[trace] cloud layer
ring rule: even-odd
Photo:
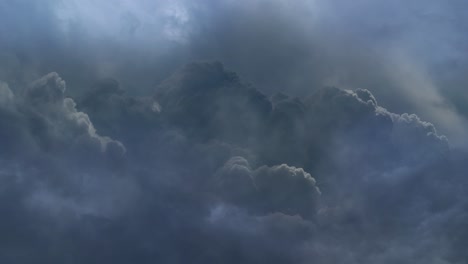
[[[301,99],[279,93],[268,97],[217,62],[187,64],[156,87],[153,93],[137,97],[129,93],[114,79],[105,79],[94,84],[85,95],[75,99],[65,96],[65,82],[55,73],[51,73],[13,92],[4,82],[0,86],[0,135],[2,148],[0,152],[0,210],[5,213],[0,222],[2,232],[0,258],[3,262],[92,263],[310,263],[464,263],[467,257],[464,251],[466,223],[466,153],[450,148],[448,139],[438,133],[434,125],[413,114],[398,114],[381,107],[372,93],[365,89],[347,90],[332,87],[320,89]]]
[[[69,84],[68,94],[81,97],[84,87],[89,87],[98,79],[116,76],[132,95],[145,95],[177,68],[194,60],[216,59],[237,70],[246,82],[251,81],[265,93],[280,92],[296,96],[305,96],[327,84],[353,90],[365,87],[378,97],[382,105],[395,112],[409,112],[431,121],[445,134],[450,136],[452,147],[467,147],[465,136],[467,129],[465,98],[463,90],[467,63],[465,27],[466,21],[466,2],[455,0],[442,2],[438,0],[406,2],[401,0],[388,3],[384,0],[373,1],[361,0],[351,4],[341,0],[303,0],[291,2],[280,0],[203,1],[165,0],[132,2],[125,0],[96,2],[87,0],[54,1],[48,0],[38,3],[28,0],[2,2],[0,32],[5,38],[0,39],[0,79],[9,83],[10,87],[14,90],[52,71],[59,71]]]
[[[356,263],[467,264],[468,222],[467,137],[466,76],[468,52],[466,1],[304,0],[291,1],[279,0],[138,0],[93,1],[87,0],[0,0],[0,263]]]

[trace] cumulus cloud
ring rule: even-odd
[[[180,126],[195,136],[205,139],[220,137],[224,140],[243,145],[251,142],[262,133],[263,123],[271,110],[271,103],[266,96],[254,88],[244,85],[236,74],[225,70],[222,64],[218,62],[212,63],[196,63],[187,65],[164,82],[156,89],[155,98],[160,102],[162,110],[169,118],[169,122],[176,122],[175,126]]]
[[[450,231],[442,227],[450,224],[463,230],[463,206],[466,200],[463,190],[466,153],[450,149],[447,138],[439,134],[434,125],[413,114],[396,114],[380,106],[378,99],[366,89],[346,90],[331,87],[317,90],[304,99],[280,93],[268,97],[217,61],[188,64],[156,87],[153,94],[138,96],[130,94],[125,86],[113,79],[104,79],[95,83],[86,94],[75,100],[66,95],[65,82],[54,72],[14,92],[5,84],[0,85],[0,132],[2,143],[0,165],[0,208],[10,213],[0,222],[0,228],[7,234],[0,242],[9,245],[0,251],[0,260],[11,261],[21,254],[21,262],[32,263],[37,259],[50,262],[77,261],[81,262],[110,261],[117,263],[139,262],[190,263],[220,262],[227,263],[302,263],[314,260],[324,263],[343,261],[359,263],[388,263],[396,260],[405,263],[455,263],[465,257],[459,250],[464,241],[462,237],[452,241]],[[98,245],[108,245],[100,250],[94,248]],[[9,238],[23,234],[12,242]]]
[[[409,1],[278,0],[200,1],[178,0],[104,1],[8,0],[0,2],[0,87],[0,262],[10,263],[267,263],[402,263],[461,264],[466,262],[467,227],[466,132],[466,45],[466,1]],[[223,62],[189,63],[201,60],[219,60]]]
[[[5,85],[2,89],[2,106],[11,106],[1,112],[10,119],[2,119],[4,126],[14,130],[8,135],[12,138],[3,138],[4,144],[13,147],[4,155],[11,155],[16,152],[21,155],[26,154],[31,150],[35,150],[54,153],[80,152],[101,153],[118,158],[124,154],[125,148],[120,142],[98,135],[88,116],[84,113],[76,110],[76,105],[73,99],[64,97],[65,83],[56,73],[51,73],[36,81],[23,90],[22,94],[14,96],[12,92]],[[20,149],[15,147],[31,140],[29,148]]]
[[[399,114],[393,113],[378,105],[376,99],[368,90],[358,89],[354,91],[345,90],[341,90],[337,88],[329,88],[327,89],[322,89],[317,92],[308,99],[310,118],[313,125],[319,124],[318,128],[331,130],[335,133],[341,133],[341,136],[353,138],[352,142],[356,142],[363,139],[368,143],[373,142],[382,146],[374,146],[385,152],[394,148],[405,159],[417,158],[421,155],[441,155],[449,149],[447,137],[439,135],[433,124],[423,121],[415,114]],[[320,136],[323,131],[319,131],[315,132]],[[325,133],[325,137],[331,133]],[[416,139],[413,135],[418,135]]]
[[[105,79],[97,82],[90,91],[83,96],[79,102],[78,106],[80,110],[91,114],[100,131],[115,137],[124,138],[130,136],[144,136],[141,134],[150,134],[148,130],[158,128],[161,108],[157,101],[149,97],[137,97],[128,95],[124,89],[120,87],[119,82],[114,79]],[[134,133],[129,133],[130,129]]]
[[[229,201],[239,203],[260,213],[275,213],[279,212],[289,215],[299,215],[305,218],[311,218],[315,213],[317,206],[320,192],[316,185],[315,179],[311,175],[300,168],[290,167],[284,164],[271,167],[263,166],[253,170],[250,167],[248,161],[241,157],[234,157],[228,161],[220,170],[215,177],[215,184],[217,191]]]

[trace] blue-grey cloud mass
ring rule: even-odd
[[[306,0],[295,1],[169,0],[108,1],[70,0],[0,0],[0,213],[0,263],[355,263],[468,264],[465,247],[468,242],[467,150],[468,116],[465,72],[468,64],[466,27],[468,4],[462,1]]]

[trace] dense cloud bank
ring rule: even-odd
[[[368,90],[360,89],[353,91],[330,87],[317,90],[304,99],[277,93],[270,97],[243,83],[235,73],[225,70],[221,62],[188,64],[159,85],[152,95],[137,97],[127,94],[117,81],[108,78],[95,84],[86,95],[76,100],[65,96],[65,81],[53,72],[13,93],[6,83],[0,84],[0,209],[2,216],[0,223],[0,262],[9,263],[380,263],[466,263],[467,205],[466,153],[450,149],[447,138],[437,133],[436,128],[413,114],[395,114],[383,108]]]
[[[89,87],[99,78],[116,77],[131,95],[147,95],[153,87],[182,65],[191,61],[213,59],[220,60],[241,74],[246,82],[251,81],[262,91],[270,93],[277,91],[296,96],[309,96],[315,89],[328,85],[354,90],[364,86],[378,97],[382,105],[395,112],[417,113],[423,120],[431,120],[443,134],[450,136],[452,146],[467,147],[466,132],[468,128],[465,86],[468,67],[468,38],[466,34],[468,2],[461,0],[415,0],[410,3],[403,0],[359,0],[351,2],[342,0],[198,0],[117,0],[109,1],[77,0],[3,0],[0,4],[0,80],[8,82],[11,89],[15,90],[52,71],[59,71],[69,85],[67,95],[80,96],[84,87]]]

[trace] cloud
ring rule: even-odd
[[[65,82],[54,72],[14,92],[5,84],[0,85],[0,132],[2,144],[0,163],[0,208],[10,213],[0,221],[0,228],[6,235],[0,242],[6,245],[0,252],[0,260],[11,261],[21,252],[21,262],[32,263],[36,261],[61,262],[67,260],[86,262],[108,260],[117,263],[137,262],[194,263],[218,262],[229,263],[258,263],[266,260],[272,263],[302,263],[314,260],[323,263],[342,261],[361,263],[386,263],[394,261],[417,263],[455,262],[464,258],[460,250],[464,238],[450,239],[452,231],[443,227],[449,225],[463,230],[464,187],[465,153],[450,148],[446,137],[439,134],[434,125],[413,114],[396,114],[380,106],[378,98],[366,89],[346,90],[331,87],[319,89],[303,99],[277,93],[270,97],[242,81],[238,75],[225,69],[220,62],[203,62],[186,65],[159,85],[153,94],[138,96],[130,94],[127,87],[113,79],[104,79],[95,83],[82,97],[75,100],[66,96]],[[96,251],[97,244],[106,246]]]
[[[462,1],[349,1],[337,0],[289,1],[277,0],[159,1],[39,1],[0,1],[0,81],[0,121],[0,262],[159,263],[462,263],[466,262],[466,170],[466,97],[466,3]],[[200,60],[220,60],[216,62],[189,63]]]
[[[83,96],[78,104],[78,108],[83,111],[92,115],[93,120],[99,129],[108,135],[125,140],[129,136],[145,136],[142,134],[150,134],[148,130],[153,129],[157,129],[160,124],[160,115],[161,107],[157,101],[149,97],[136,97],[127,94],[125,90],[121,88],[119,82],[114,79],[105,79],[97,82],[90,91]]]
[[[14,96],[12,92],[9,88],[8,84],[2,82],[1,84],[0,82],[0,103],[3,107],[7,108],[12,107],[14,98]]]
[[[215,177],[215,185],[220,195],[230,201],[251,208],[252,212],[264,213],[276,213],[278,212],[289,215],[299,215],[305,218],[310,218],[314,216],[317,206],[320,192],[316,185],[315,179],[311,175],[300,168],[290,167],[285,164],[271,167],[263,166],[253,170],[250,167],[248,161],[241,157],[234,157],[229,160],[220,170]]]
[[[378,152],[396,151],[400,152],[388,157],[395,157],[399,155],[404,159],[416,159],[425,154],[424,161],[428,156],[441,155],[449,149],[448,140],[445,136],[439,135],[433,124],[423,121],[414,114],[399,114],[393,113],[378,105],[377,100],[368,90],[358,89],[354,91],[342,90],[336,88],[320,89],[308,99],[310,125],[318,137],[331,136],[325,142],[333,140],[333,133],[338,133],[338,140],[345,145],[340,137],[355,143],[364,140],[369,145],[353,146],[359,148],[376,147]],[[329,133],[323,133],[324,129]],[[319,142],[324,140],[320,137]]]
[[[2,142],[5,147],[2,152],[2,157],[25,157],[39,155],[43,153],[47,155],[74,155],[78,158],[88,159],[92,156],[103,159],[115,160],[121,159],[125,152],[125,147],[119,142],[107,137],[100,136],[96,131],[88,116],[84,113],[77,111],[75,102],[70,98],[64,97],[65,83],[56,73],[51,73],[36,81],[23,90],[22,94],[14,96],[7,86],[2,86],[2,106],[1,110],[3,127],[2,132]]]
[[[263,123],[271,110],[271,103],[266,96],[254,88],[244,85],[236,74],[225,70],[222,64],[218,62],[212,63],[193,63],[184,67],[161,84],[156,90],[155,97],[160,103],[162,112],[168,116],[169,122],[175,122],[175,125],[185,129],[188,133],[206,140],[214,137],[245,146],[248,141],[252,141],[261,132]]]
[[[377,95],[382,105],[393,111],[411,112],[435,123],[443,133],[452,135],[452,145],[463,145],[463,132],[466,128],[462,101],[453,94],[463,82],[463,62],[466,58],[463,45],[467,40],[463,35],[464,13],[465,4],[459,1],[443,3],[436,1],[419,1],[409,4],[398,1],[394,3],[361,1],[352,5],[340,0],[326,1],[322,0],[287,2],[279,0],[271,1],[205,1],[198,3],[187,1],[140,1],[136,3],[121,0],[116,3],[83,1],[46,1],[38,4],[23,0],[18,2],[4,2],[1,15],[5,22],[0,30],[10,37],[2,39],[2,63],[0,79],[7,81],[12,89],[57,69],[70,85],[69,93],[81,96],[82,88],[103,77],[116,77],[135,94],[145,94],[178,67],[194,60],[218,59],[235,69],[247,80],[252,81],[265,92],[281,91],[289,94],[303,96],[328,84],[348,89],[366,88]]]

